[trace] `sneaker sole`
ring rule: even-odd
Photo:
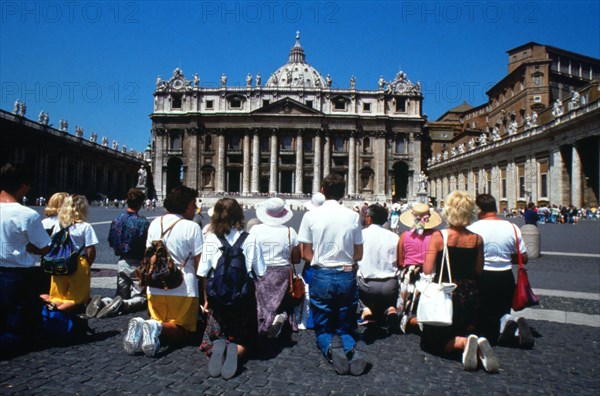
[[[464,369],[468,371],[473,371],[477,369],[477,337],[468,337],[464,352],[463,361]]]
[[[498,344],[509,346],[513,346],[516,340],[515,333],[518,327],[517,322],[511,320],[507,322],[503,331],[500,335],[498,339]]]
[[[143,335],[141,327],[144,321],[133,321],[133,318],[129,324],[127,332],[123,342],[123,346],[125,351],[128,355],[134,355],[141,350],[140,346],[140,342]],[[135,342],[133,334],[139,331],[140,335],[138,342]]]
[[[339,336],[335,336],[332,340],[331,346],[332,362],[335,370],[337,374],[344,375],[348,374],[350,370],[350,365],[346,355],[343,349],[343,345]]]
[[[366,344],[362,341],[358,341],[355,346],[354,350],[354,354],[353,358],[349,361],[350,367],[350,373],[355,376],[358,376],[363,374],[365,370],[367,365],[366,354]]]
[[[223,363],[221,369],[221,374],[222,378],[227,380],[231,378],[236,374],[237,370],[238,359],[237,352],[237,345],[234,343],[229,343],[227,346],[225,361]]]
[[[86,308],[86,315],[88,318],[92,318],[96,317],[96,316],[101,309],[100,305],[101,303],[101,296],[97,295],[93,297],[91,301]]]
[[[226,347],[226,342],[220,339],[213,342],[212,353],[208,365],[208,372],[210,377],[216,377],[220,376],[223,364]]]
[[[143,335],[142,350],[147,357],[154,357],[154,356],[160,347],[160,343],[158,337],[154,337],[152,333],[151,335],[153,329],[149,329],[150,326],[143,326],[142,329]],[[151,338],[152,342],[150,343],[145,342],[147,338]]]
[[[114,299],[111,303],[104,307],[97,313],[96,318],[101,319],[108,317],[116,316],[123,303],[122,299],[117,299],[119,300]]]
[[[535,342],[530,328],[525,319],[521,317],[517,321],[519,332],[519,346],[524,349],[529,349],[533,348]]]
[[[492,349],[487,339],[478,339],[478,347],[481,354],[481,359],[484,370],[490,373],[497,373],[499,369],[499,362]]]

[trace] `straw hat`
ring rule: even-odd
[[[289,221],[292,217],[293,213],[289,207],[285,206],[284,200],[280,198],[274,197],[256,206],[256,216],[263,224],[272,225],[282,225]]]
[[[308,210],[312,210],[316,208],[321,206],[325,201],[325,197],[322,193],[318,192],[313,195],[310,201],[307,201],[304,205]]]
[[[441,224],[442,220],[438,213],[431,209],[428,204],[420,203],[414,203],[411,208],[400,215],[399,221],[406,226],[414,230],[418,230],[431,229]]]

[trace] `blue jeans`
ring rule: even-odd
[[[316,335],[316,342],[318,347],[326,357],[334,335],[340,335],[345,353],[352,350],[356,342],[356,332],[357,328],[356,315],[358,296],[358,290],[356,280],[356,273],[352,271],[341,271],[329,269],[315,268],[310,285],[310,300],[314,323],[314,328]]]
[[[6,351],[19,347],[32,332],[36,327],[35,322],[35,318],[40,315],[40,311],[35,308],[39,308],[39,304],[36,305],[38,298],[35,287],[35,268],[30,268],[16,269],[0,268],[0,353]]]

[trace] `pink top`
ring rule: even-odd
[[[421,236],[417,232],[406,231],[403,241],[403,246],[404,266],[413,265],[421,265],[425,262],[425,257],[428,245],[434,230],[425,230]]]

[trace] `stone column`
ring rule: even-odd
[[[152,168],[152,172],[154,179],[154,185],[156,190],[157,198],[160,199],[165,197],[165,191],[163,187],[163,182],[164,178],[163,171],[163,151],[164,149],[162,133],[158,129],[154,129],[153,133],[155,137],[155,144],[154,151],[155,155],[154,162]],[[97,183],[101,183],[101,181],[97,180]]]
[[[371,137],[372,145],[374,154],[374,170],[375,174],[374,181],[374,194],[378,196],[383,200],[387,200],[388,196],[386,192],[387,166],[386,168],[387,159],[386,146],[385,131],[378,131],[375,135]]]
[[[200,185],[199,179],[200,173],[198,168],[199,164],[198,145],[198,128],[187,128],[187,133],[182,141],[182,147],[184,150],[189,147],[189,155],[187,163],[187,181],[183,181],[188,186],[195,189],[199,189]]]
[[[278,187],[277,183],[278,179],[278,168],[277,145],[277,130],[273,129],[271,133],[270,140],[270,164],[269,187],[269,193],[277,193],[277,189]]]
[[[249,194],[251,190],[250,183],[251,185],[251,161],[250,138],[249,131],[244,131],[243,146],[243,175],[242,173],[243,180],[242,193],[245,195]]]
[[[296,164],[295,177],[295,194],[303,194],[303,132],[300,128],[297,133],[296,142]]]
[[[315,131],[314,142],[313,175],[313,180],[312,193],[314,194],[320,192],[321,178],[322,180],[321,171],[321,130]]]
[[[527,161],[528,163],[526,164],[527,168],[526,183],[526,189],[529,193],[532,202],[537,202],[538,198],[538,172],[537,161],[535,157],[530,157]]]
[[[325,131],[324,138],[324,143],[323,166],[323,177],[327,177],[330,173],[331,163],[331,137],[330,133],[326,132]]]
[[[356,194],[356,131],[351,131],[350,133],[348,149],[349,153],[348,174],[348,183],[347,192],[351,195]]]
[[[508,209],[515,208],[517,204],[519,184],[517,164],[512,159],[507,166],[507,203]]]
[[[225,178],[226,174],[225,165],[225,142],[224,129],[218,131],[217,140],[217,158],[216,181],[216,192],[225,192]]]
[[[571,200],[570,204],[574,205],[576,208],[580,208],[583,203],[583,198],[582,180],[583,176],[581,159],[576,144],[572,144],[572,157],[571,180]]]
[[[252,172],[251,189],[251,193],[259,193],[260,165],[260,138],[259,131],[255,128],[253,132],[252,149],[252,167],[251,174]]]

